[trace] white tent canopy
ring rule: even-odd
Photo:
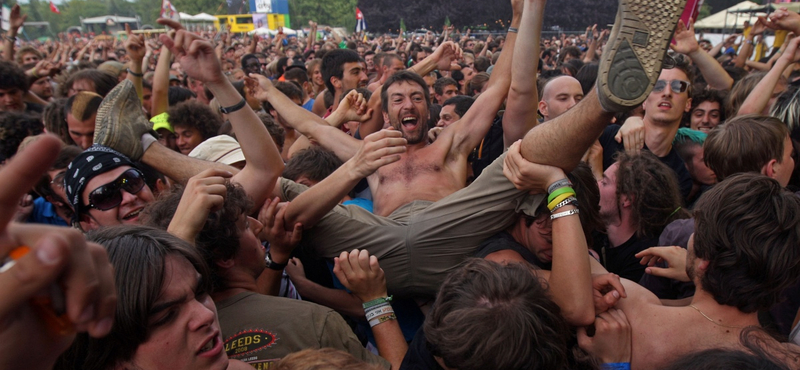
[[[180,20],[183,21],[195,21],[194,16],[191,15],[187,13],[181,12],[179,12]]]
[[[735,11],[741,11],[751,9],[760,8],[760,5],[750,1],[743,1],[743,2],[699,20],[695,24],[695,30],[706,29],[729,29],[731,30],[744,28],[744,22],[749,20],[751,24],[754,23],[758,16],[765,16],[767,13],[732,13]]]
[[[124,23],[137,23],[138,19],[137,18],[117,16],[113,15],[102,16],[89,18],[85,18],[81,19],[81,23],[86,24],[107,24],[109,20],[117,24]]]
[[[193,16],[193,20],[196,21],[212,22],[216,20],[217,18],[212,15],[205,13],[200,13]]]

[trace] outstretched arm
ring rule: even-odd
[[[785,51],[776,61],[772,68],[756,86],[743,103],[735,115],[742,115],[763,112],[772,97],[774,89],[785,69],[795,62],[800,60],[800,51],[798,47],[800,43],[800,37],[795,37],[794,39],[787,41],[788,44]]]
[[[297,105],[273,86],[267,78],[260,75],[251,75],[258,81],[257,85],[248,86],[255,97],[261,101],[268,101],[290,127],[294,128],[313,142],[319,143],[322,147],[333,152],[345,162],[352,157],[358,149],[359,141],[351,137],[340,130],[330,125],[323,119]]]
[[[254,203],[259,205],[263,203],[283,170],[283,163],[280,154],[265,127],[252,109],[246,103],[243,108],[227,115],[238,137],[239,142],[246,159],[246,164],[243,170],[233,176],[232,181],[241,184]],[[180,61],[190,77],[203,81],[217,98],[221,106],[227,107],[239,104],[242,98],[222,72],[219,59],[215,56],[213,46],[198,36],[179,29],[173,39],[165,35],[161,36],[162,40]],[[178,23],[173,21],[161,19],[161,24]],[[252,80],[250,85],[256,83]]]
[[[538,123],[537,111],[538,105],[537,76],[538,64],[527,58],[516,57],[512,62],[511,81],[506,108],[503,118],[504,148],[521,138]],[[541,37],[541,29],[543,21],[543,16],[546,0],[538,1],[525,1],[520,24],[519,31],[523,36],[521,40],[514,45],[514,54],[518,56],[539,55],[540,51],[539,41]]]
[[[700,48],[695,36],[694,24],[689,22],[688,29],[681,19],[676,29],[674,36],[676,43],[671,45],[672,49],[679,53],[685,54],[689,56],[694,64],[696,65],[707,82],[709,87],[714,89],[725,90],[730,89],[733,85],[733,80],[724,69],[711,55]]]
[[[9,29],[7,32],[3,48],[3,56],[5,60],[13,62],[15,53],[15,39],[19,29],[23,24],[27,17],[27,14],[23,15],[18,3],[11,8],[9,19]]]

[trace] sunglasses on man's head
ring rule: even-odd
[[[680,80],[674,80],[670,81],[662,80],[658,80],[653,88],[653,92],[661,92],[669,85],[672,92],[677,93],[682,93],[688,90],[689,82]]]
[[[89,195],[89,207],[103,211],[113,209],[121,204],[123,197],[121,189],[131,194],[135,194],[142,190],[145,184],[144,176],[138,169],[132,168],[123,173],[115,180],[107,184],[101,186],[92,191]]]

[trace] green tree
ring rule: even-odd
[[[356,24],[355,13],[355,8],[357,4],[357,0],[329,0],[325,1],[313,0],[289,0],[290,16],[293,24],[298,28],[308,23],[310,19],[322,24],[339,27],[343,27],[349,30],[353,30]],[[368,24],[369,26],[369,14],[365,14]]]

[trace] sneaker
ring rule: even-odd
[[[662,67],[662,63],[667,51],[680,16],[686,4],[686,0],[620,0],[616,20],[599,66],[597,85],[598,97],[604,110],[611,112],[623,111],[641,104],[647,97],[657,80]]]
[[[93,142],[97,144],[111,148],[122,153],[134,161],[139,161],[144,153],[141,140],[142,134],[151,133],[155,135],[151,124],[144,115],[140,100],[135,90],[134,84],[129,80],[124,80],[115,87],[103,100],[97,112]]]

